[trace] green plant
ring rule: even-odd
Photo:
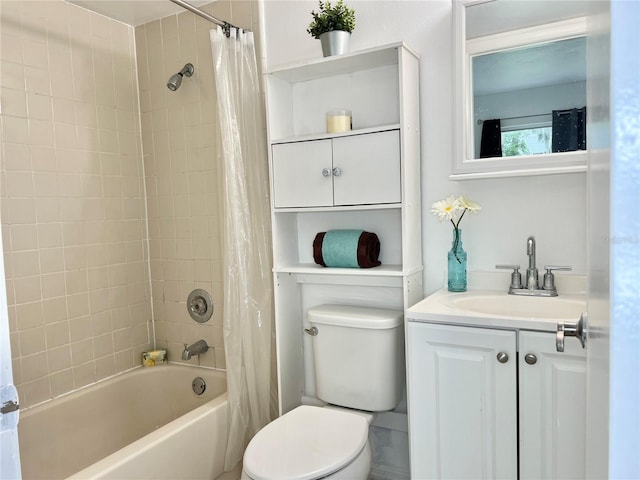
[[[351,33],[355,27],[355,11],[344,4],[342,0],[338,0],[334,6],[330,1],[324,2],[319,0],[319,12],[311,11],[313,19],[306,31],[316,39],[323,33],[335,30],[341,30]]]

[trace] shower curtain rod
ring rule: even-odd
[[[190,4],[183,0],[169,0],[173,3],[180,6],[185,9],[217,25],[222,27],[224,32],[227,37],[229,37],[231,28],[238,28],[230,23],[219,19],[209,14]]]

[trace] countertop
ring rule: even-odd
[[[469,274],[469,284],[472,288],[462,293],[449,292],[444,288],[427,297],[410,308],[406,311],[406,322],[421,322],[520,330],[529,330],[549,332],[556,332],[558,321],[578,322],[581,312],[586,311],[586,277],[575,275],[557,276],[556,282],[558,290],[558,297],[522,297],[507,294],[509,278],[501,273],[487,272],[475,272]],[[472,305],[476,299],[487,303],[487,296],[491,305],[491,313],[483,312],[460,307],[455,304],[461,301]],[[529,313],[528,307],[545,313],[540,315]],[[518,306],[519,313],[513,314],[511,308],[514,304]],[[473,288],[473,285],[482,285],[482,288]]]

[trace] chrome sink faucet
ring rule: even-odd
[[[195,355],[199,355],[207,351],[209,348],[205,340],[200,340],[189,346],[188,347],[186,343],[184,346],[185,347],[182,353],[182,360],[189,360]]]
[[[526,288],[530,290],[534,290],[538,289],[538,271],[536,267],[536,246],[534,237],[529,237],[527,240],[527,254],[529,258],[529,266],[527,270]]]
[[[527,254],[529,258],[529,265],[526,272],[526,283],[523,287],[521,275],[519,271],[521,265],[495,265],[499,269],[512,269],[511,281],[508,293],[515,295],[539,296],[552,297],[558,295],[555,283],[554,270],[570,271],[572,268],[569,266],[545,265],[546,274],[544,274],[542,288],[539,284],[539,279],[538,270],[536,266],[536,247],[535,238],[532,236],[527,239]]]

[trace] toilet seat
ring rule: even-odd
[[[272,422],[258,432],[248,445],[244,455],[244,472],[254,480],[284,479],[289,480],[308,480],[320,478],[331,474],[345,467],[359,455],[368,442],[368,422],[364,417],[344,411],[335,410],[311,406],[300,406]]]

